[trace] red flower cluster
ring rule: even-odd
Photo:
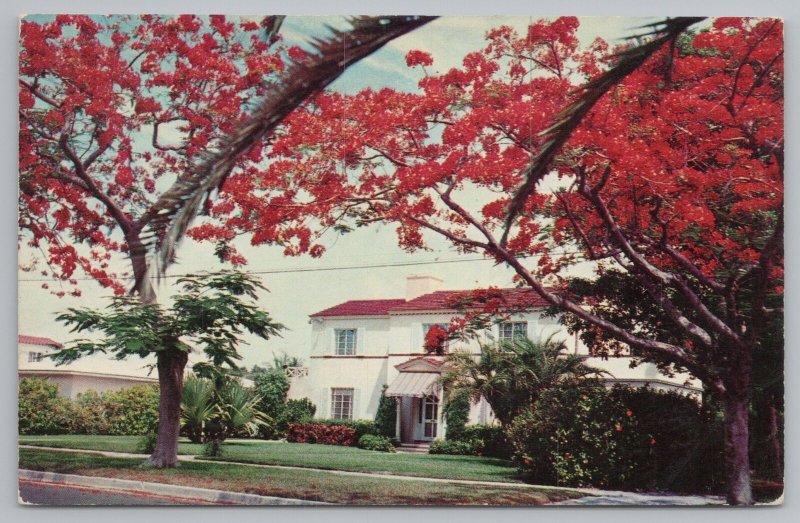
[[[287,441],[297,443],[314,443],[345,446],[351,446],[355,444],[356,431],[352,428],[338,425],[327,425],[307,423],[305,424],[289,424],[287,431]]]
[[[442,354],[444,351],[445,345],[449,337],[447,330],[438,325],[434,325],[429,329],[425,335],[424,344],[424,349],[429,353],[433,353]]]

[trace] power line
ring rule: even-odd
[[[490,258],[482,257],[480,258],[457,258],[441,260],[418,261],[396,262],[392,263],[337,266],[300,268],[271,269],[243,271],[248,274],[255,275],[299,273],[314,272],[326,272],[333,271],[399,267],[446,264],[485,261],[495,261]],[[59,281],[52,278],[33,278],[27,279],[19,278],[18,282],[48,282]],[[183,273],[185,274],[167,275],[162,277],[166,279],[174,279],[188,276],[195,273]],[[104,278],[78,277],[80,278],[69,278],[75,281],[94,281],[101,280]],[[105,278],[111,280],[133,281],[134,277],[121,277],[119,278]],[[562,251],[555,253],[551,253],[556,255],[580,253],[582,251]],[[520,256],[524,259],[539,257],[540,255]]]

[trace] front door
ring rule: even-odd
[[[438,400],[435,396],[427,396],[423,398],[422,407],[422,413],[423,435],[423,440],[432,440],[437,437],[439,405]]]

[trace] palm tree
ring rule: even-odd
[[[219,409],[214,399],[214,383],[208,379],[188,376],[184,384],[181,405],[181,429],[194,444],[204,442],[207,427],[219,418]]]
[[[237,381],[229,378],[220,382],[205,378],[190,376],[185,381],[182,400],[181,429],[193,443],[205,443],[211,440],[221,441],[229,437],[239,434],[256,435],[261,426],[268,424],[272,420],[257,408],[260,398],[254,395]]]
[[[542,341],[521,337],[510,340],[504,340],[497,343],[482,345],[480,358],[476,359],[467,352],[455,352],[448,356],[440,382],[449,391],[466,390],[474,402],[483,397],[488,402],[503,427],[509,425],[513,419],[535,402],[543,391],[559,385],[576,382],[600,375],[602,371],[584,364],[581,356],[567,353],[565,343],[553,341],[552,337]]]

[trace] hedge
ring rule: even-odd
[[[616,387],[611,389],[593,386],[556,388],[544,392],[531,410],[515,419],[508,433],[514,449],[514,459],[518,467],[529,475],[534,482],[570,486],[591,486],[601,488],[685,491],[713,491],[719,488],[722,475],[722,432],[714,417],[693,400],[675,393],[660,392],[645,388]]]
[[[58,397],[58,386],[42,378],[25,378],[19,381],[19,408],[18,413],[19,433],[27,435],[58,434],[129,435],[142,435],[156,431],[158,419],[158,389],[156,385],[136,386],[116,391],[106,391],[102,393],[91,391],[81,394],[76,401]]]
[[[313,443],[346,446],[351,446],[357,441],[356,432],[353,428],[339,425],[328,425],[317,423],[307,423],[303,424],[289,424],[287,428],[287,441],[295,443]]]

